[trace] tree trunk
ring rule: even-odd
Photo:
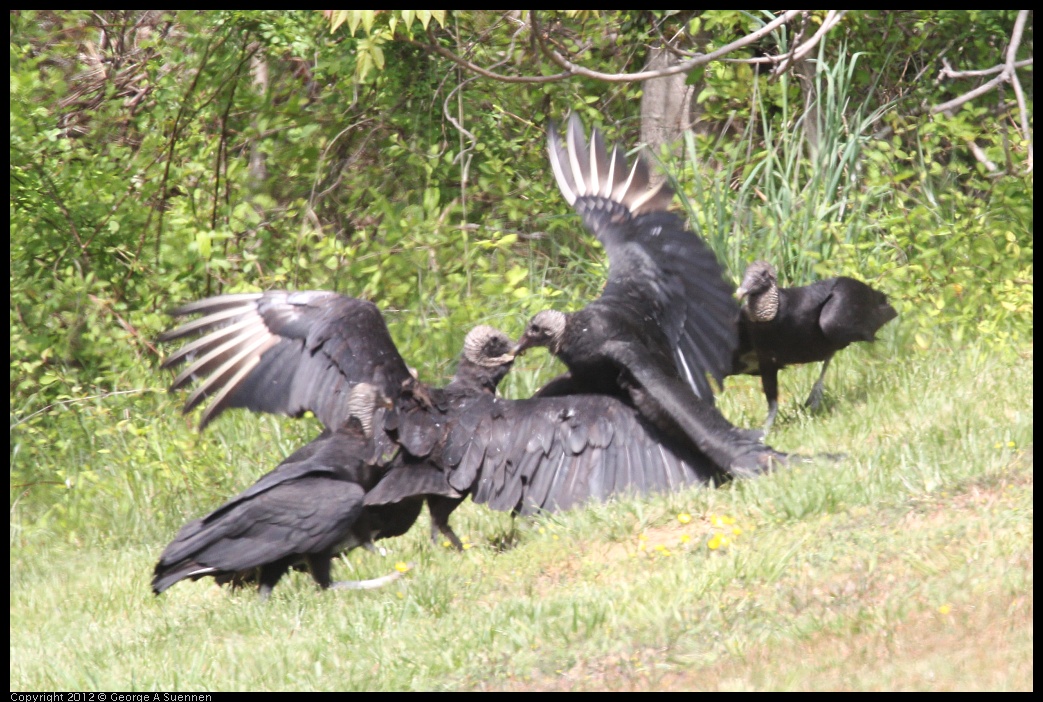
[[[643,93],[641,103],[641,139],[657,156],[661,154],[663,146],[669,146],[674,153],[679,152],[679,140],[691,124],[689,117],[694,91],[693,86],[686,85],[686,74],[680,73],[672,75],[643,81]],[[652,48],[644,70],[659,70],[676,64],[681,60],[660,45]],[[653,184],[665,178],[657,169],[653,169]]]

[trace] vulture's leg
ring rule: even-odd
[[[308,563],[310,572],[313,578],[320,588],[325,589],[331,587],[331,565],[332,553],[328,550],[318,554],[311,554],[307,556]]]
[[[427,499],[431,520],[431,539],[437,546],[439,532],[446,537],[457,551],[463,551],[463,545],[449,524],[448,520],[450,515],[463,500],[433,495],[428,495]]]
[[[260,568],[258,590],[261,600],[265,601],[269,598],[274,587],[282,577],[289,569],[289,564],[284,560],[265,565]]]
[[[764,427],[764,431],[765,435],[769,432],[777,415],[778,407],[778,369],[761,364],[761,372],[762,386],[768,405],[768,412]]]
[[[818,408],[823,397],[824,391],[824,377],[834,354],[830,354],[824,361],[821,373],[819,377],[813,386],[812,390],[806,402],[806,406],[814,410]]]

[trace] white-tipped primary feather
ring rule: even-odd
[[[666,182],[664,181],[654,188],[649,189],[644,193],[638,196],[628,204],[632,213],[639,214],[643,206],[658,196]],[[652,210],[657,209],[653,207]]]
[[[590,168],[588,178],[591,182],[589,185],[590,194],[597,196],[601,193],[602,185],[600,179],[600,170],[598,160],[596,138],[598,135],[597,129],[591,131],[591,139],[588,147],[589,153],[589,164]]]
[[[217,322],[237,316],[253,309],[253,305],[238,305],[202,317],[179,327],[170,332],[165,333],[160,336],[160,341],[167,341],[182,337],[202,328],[212,325]]]
[[[217,382],[226,374],[241,363],[241,368],[213,399],[203,415],[200,425],[205,425],[208,418],[214,409],[220,406],[222,400],[235,389],[242,378],[259,363],[262,354],[278,341],[275,337],[260,335],[252,341],[241,352],[233,356],[221,366],[198,388],[191,395],[186,402],[186,409],[194,407]]]
[[[183,346],[164,360],[162,367],[167,368],[175,365],[185,358],[191,356],[199,349],[203,347],[211,347],[229,337],[238,337],[243,329],[258,323],[257,319],[248,318],[217,330],[209,335],[203,336]]]
[[[577,195],[582,196],[591,194],[591,189],[585,180],[580,156],[576,148],[582,148],[585,138],[582,125],[577,115],[573,113],[569,120],[567,140],[566,146],[571,169],[576,185]]]
[[[593,128],[588,144],[580,118],[574,113],[568,119],[567,134],[563,145],[561,136],[552,125],[550,129],[549,147],[551,166],[563,196],[573,206],[579,197],[599,197],[609,199],[625,206],[634,215],[668,209],[674,193],[665,181],[654,187],[649,187],[648,165],[638,156],[624,179],[623,174],[627,166],[627,158],[615,145],[609,158],[602,134]]]
[[[210,422],[214,412],[220,410],[226,397],[237,388],[242,379],[258,365],[261,359],[261,354],[274,343],[274,338],[268,345],[263,347],[256,355],[248,359],[231,379],[211,401],[202,414],[200,420],[200,428],[204,427]],[[189,400],[200,393],[201,388],[195,392]],[[186,408],[190,406],[186,402]]]
[[[182,305],[173,312],[173,316],[183,316],[206,310],[223,310],[229,306],[242,307],[247,307],[246,302],[255,301],[263,297],[263,293],[235,293],[226,294],[200,300]]]
[[[550,128],[549,150],[550,164],[560,191],[570,206],[575,204],[578,195],[571,186],[569,180],[566,176],[563,165],[560,158],[562,147],[560,137],[552,124]]]
[[[611,197],[614,201],[627,204],[628,192],[634,179],[640,165],[640,161],[635,161],[626,180],[622,184],[617,186],[613,191]]]
[[[615,170],[617,162],[618,147],[614,146],[611,157],[609,159],[607,175],[602,185],[599,195],[605,198],[610,198],[613,190],[615,178]]]
[[[262,327],[249,334],[237,335],[214,347],[204,355],[186,366],[178,375],[172,383],[172,387],[177,388],[181,387],[185,381],[197,373],[208,364],[219,358],[228,351],[241,345],[245,348],[251,349],[256,346],[258,342],[271,335],[266,328]],[[238,358],[242,357],[242,353],[238,353],[233,357]]]
[[[606,198],[611,194],[614,165],[607,151],[603,135],[598,130],[594,129],[591,134],[590,148],[592,173],[596,181],[593,191],[593,195]]]

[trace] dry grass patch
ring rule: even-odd
[[[1033,675],[1032,533],[1024,516],[1032,510],[1031,451],[1016,455],[1006,471],[967,483],[959,493],[924,497],[901,507],[875,513],[864,506],[821,518],[796,529],[767,528],[735,544],[731,557],[756,562],[765,552],[782,553],[781,538],[800,542],[794,562],[772,583],[738,579],[690,600],[685,622],[663,626],[662,646],[636,645],[630,650],[582,658],[556,674],[510,679],[504,687],[517,690],[1031,690]],[[658,558],[655,545],[677,542],[682,535],[702,531],[696,547],[705,550],[719,517],[701,517],[645,529],[632,540],[582,549],[577,561],[599,563],[609,572]],[[697,567],[706,561],[688,559],[680,562]]]

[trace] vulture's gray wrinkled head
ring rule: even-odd
[[[523,335],[514,348],[514,352],[518,354],[529,348],[539,346],[547,347],[552,353],[557,354],[563,337],[567,321],[567,315],[557,310],[543,310],[535,315],[530,321]]]
[[[776,271],[770,263],[763,261],[756,261],[747,267],[741,284],[734,294],[740,300],[746,298],[745,308],[747,314],[753,321],[766,322],[774,319],[778,311],[779,297]]]
[[[391,408],[391,401],[382,395],[378,388],[368,383],[359,383],[352,388],[348,401],[349,420],[354,418],[361,425],[364,436],[368,438],[372,436],[373,418],[376,411],[382,408]]]
[[[499,330],[485,325],[479,325],[472,329],[464,339],[463,355],[466,360],[477,365],[488,367],[495,367],[512,363],[514,359],[511,341],[508,336]]]
[[[479,325],[471,330],[465,338],[459,366],[453,380],[453,384],[479,388],[489,391],[494,391],[498,383],[506,375],[514,361],[515,355],[512,349],[513,344],[508,336],[499,330],[485,325]]]
[[[765,261],[756,261],[747,267],[741,284],[734,294],[738,299],[764,292],[777,285],[777,277],[776,272],[772,265]]]

